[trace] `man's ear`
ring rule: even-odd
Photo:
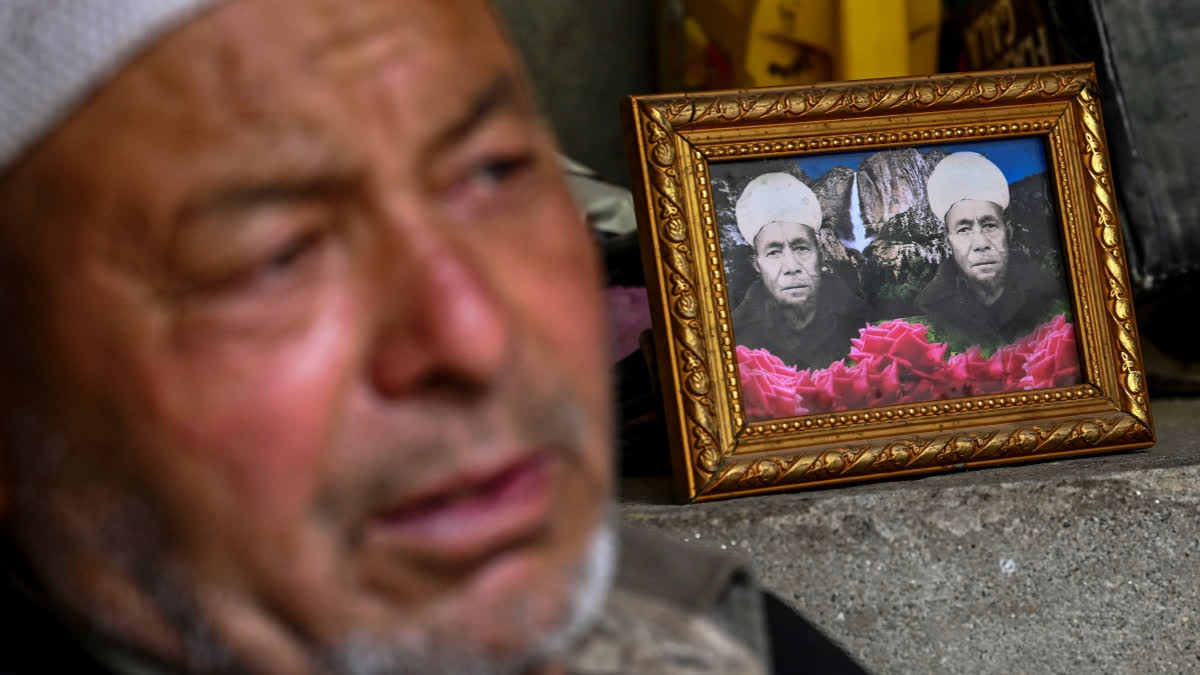
[[[754,268],[757,273],[761,275],[761,270],[759,266],[757,255],[752,255],[751,261]]]

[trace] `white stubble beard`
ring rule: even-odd
[[[525,651],[502,658],[486,654],[473,645],[436,643],[428,633],[387,637],[354,631],[338,644],[327,651],[328,658],[324,659],[337,675],[523,675],[564,658],[580,639],[584,637],[600,617],[615,575],[618,544],[613,523],[610,516],[598,526],[583,558],[571,576],[563,619],[536,637]]]

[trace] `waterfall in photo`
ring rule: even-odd
[[[849,214],[852,225],[852,240],[841,240],[845,247],[862,251],[873,241],[874,237],[867,237],[864,223],[862,218],[858,182],[858,176],[856,171],[853,180],[850,197]]]

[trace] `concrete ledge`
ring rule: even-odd
[[[620,512],[626,521],[665,530],[685,541],[741,551],[753,560],[766,586],[797,607],[875,673],[1200,673],[1200,400],[1172,399],[1153,401],[1159,445],[1146,451],[950,474],[845,488],[686,506],[670,505],[667,481],[625,481]]]

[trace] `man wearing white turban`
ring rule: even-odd
[[[565,672],[761,674],[798,630],[818,671],[858,672],[845,656],[749,580],[736,558],[614,526],[610,367],[595,249],[563,178],[554,142],[502,31],[484,0],[0,0],[0,361],[0,673],[540,674]],[[768,640],[787,621],[788,640]]]
[[[928,178],[928,201],[933,214],[943,223],[946,243],[951,255],[943,261],[934,277],[916,298],[916,304],[935,331],[937,339],[948,341],[955,352],[974,344],[989,348],[1009,343],[1029,333],[1055,313],[1065,311],[1065,290],[1053,284],[1037,266],[1019,257],[1013,246],[1013,227],[1006,215],[1010,200],[1009,183],[1002,171],[982,154],[964,151],[951,154],[941,160]]]
[[[734,334],[738,344],[753,349],[765,349],[788,364],[800,368],[822,368],[848,355],[851,341],[865,325],[868,313],[865,302],[837,277],[828,272],[817,236],[822,220],[821,205],[812,190],[797,178],[787,173],[768,173],[756,177],[744,189],[735,206],[738,229],[743,238],[753,249],[752,263],[758,277],[735,308],[733,315]]]

